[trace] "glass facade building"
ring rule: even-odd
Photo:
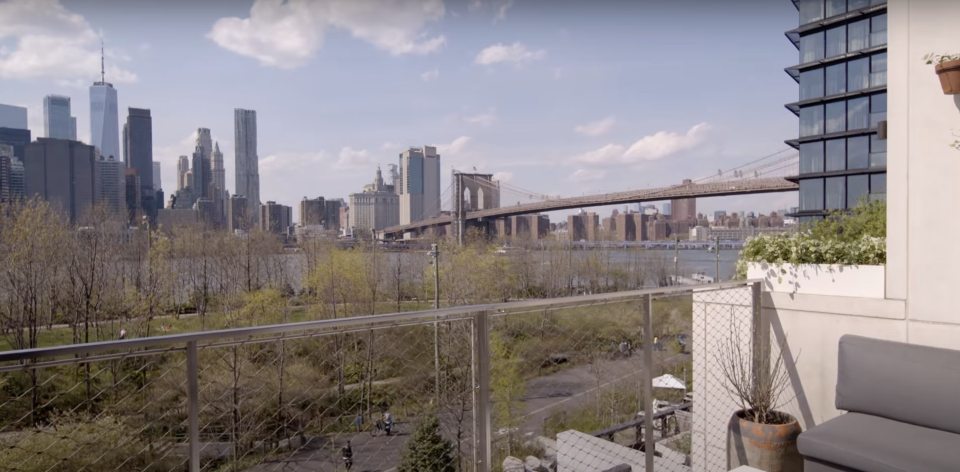
[[[46,137],[60,139],[76,140],[76,119],[71,114],[71,101],[70,97],[55,95],[47,95],[44,99],[44,129]]]
[[[117,97],[117,90],[109,83],[101,81],[95,83],[89,88],[90,102],[90,120],[91,144],[98,149],[102,156],[121,160]]]
[[[795,178],[800,188],[798,217],[803,221],[819,218],[831,211],[849,209],[866,200],[884,199],[886,191],[886,125],[887,15],[886,0],[792,0],[799,13],[799,27],[786,32],[787,37],[799,50],[798,63],[785,70],[799,84],[798,100],[785,106],[799,118],[798,137],[786,142],[800,153],[799,173]]]

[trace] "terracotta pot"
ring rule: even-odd
[[[952,95],[953,94],[960,94],[960,60],[952,60],[940,63],[935,66],[935,70],[938,75],[944,94]]]
[[[784,424],[759,424],[745,419],[745,410],[740,410],[733,415],[728,425],[727,468],[731,470],[742,465],[750,466],[768,472],[803,472],[803,462],[796,445],[801,429],[796,419],[785,413],[780,413],[789,420]]]

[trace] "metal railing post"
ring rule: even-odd
[[[751,337],[752,341],[753,375],[753,379],[759,379],[769,374],[770,357],[769,332],[768,325],[763,317],[762,304],[762,283],[758,281],[751,284],[752,321],[751,326],[752,330]]]
[[[645,471],[654,471],[655,442],[653,432],[653,388],[652,384],[654,360],[653,345],[654,334],[652,317],[653,313],[653,296],[648,294],[642,298],[643,326],[644,367],[643,386],[644,410],[644,437]]]
[[[199,417],[198,360],[198,350],[196,341],[188,341],[186,350],[187,358],[187,390],[188,412],[189,466],[188,470],[191,472],[200,472]]]
[[[490,394],[490,335],[488,314],[484,312],[479,312],[474,315],[472,323],[473,330],[472,337],[473,350],[472,361],[474,385],[473,393],[474,413],[474,463],[476,472],[489,472],[491,467],[491,445],[492,437],[491,433]]]

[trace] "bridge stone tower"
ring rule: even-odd
[[[463,234],[466,230],[465,217],[467,212],[487,209],[500,208],[500,183],[493,179],[493,174],[467,173],[452,170],[454,209],[453,234],[456,238],[459,245],[463,245]]]

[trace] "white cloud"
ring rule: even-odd
[[[574,182],[584,182],[602,180],[606,175],[606,171],[595,169],[583,169],[581,168],[572,173],[568,178],[570,180]]]
[[[236,53],[254,58],[266,66],[291,69],[303,65],[322,47],[325,31],[330,28],[344,29],[353,36],[393,55],[432,53],[440,49],[446,42],[444,35],[430,36],[423,31],[426,23],[443,18],[445,11],[442,0],[370,0],[364,1],[340,0],[255,0],[248,18],[227,17],[217,20],[207,36],[221,47]]]
[[[380,147],[381,150],[396,150],[399,146],[399,145],[395,143],[390,141],[385,141]]]
[[[510,182],[514,177],[514,173],[507,171],[501,171],[493,173],[493,179],[500,182]]]
[[[601,120],[576,126],[574,129],[577,133],[588,136],[596,137],[607,133],[613,128],[616,123],[615,117],[611,116]]]
[[[474,63],[482,65],[490,65],[507,62],[518,64],[543,59],[547,53],[543,50],[531,50],[521,43],[516,42],[509,45],[499,43],[488,47],[479,52],[475,58]]]
[[[494,14],[494,22],[500,21],[506,18],[508,10],[513,6],[514,0],[494,0],[489,2],[492,7]],[[471,0],[468,4],[468,11],[475,11],[484,8],[485,0]]]
[[[627,150],[624,155],[627,160],[633,162],[641,160],[657,160],[695,147],[703,142],[711,126],[706,123],[700,123],[690,128],[686,133],[682,134],[674,132],[660,131],[652,135],[646,136],[633,143]]]
[[[497,13],[495,19],[499,21],[505,19],[507,15],[507,11],[513,6],[513,0],[506,0],[501,2],[497,9]]]
[[[620,161],[625,150],[624,146],[616,144],[607,144],[601,148],[578,155],[573,160],[577,162],[597,164]]]
[[[338,160],[334,167],[341,169],[346,169],[369,168],[373,165],[373,161],[370,156],[370,153],[365,149],[354,149],[348,146],[342,148],[339,154]]]
[[[468,116],[464,117],[463,120],[467,123],[477,125],[484,127],[490,126],[496,122],[497,118],[496,111],[492,109],[484,113]]]
[[[421,74],[421,79],[427,82],[435,80],[439,78],[440,73],[438,69],[435,68],[430,70],[426,71]]]
[[[627,148],[617,144],[608,144],[596,150],[587,152],[574,157],[572,161],[576,162],[594,164],[632,164],[647,160],[656,160],[695,148],[705,141],[711,126],[706,123],[698,123],[683,134],[670,131],[659,131],[653,134],[640,138]]]
[[[46,78],[58,80],[65,84],[84,79],[89,81],[100,75],[100,51],[99,36],[83,16],[69,11],[57,0],[11,0],[6,2],[0,2],[0,41],[12,39],[16,45],[0,49],[0,79],[27,79]],[[129,61],[129,57],[118,51],[106,49],[108,58],[106,72],[108,82],[127,83],[136,81],[136,74],[116,64]]]
[[[450,143],[437,145],[438,152],[443,156],[455,156],[463,152],[472,139],[467,136],[459,136]]]

